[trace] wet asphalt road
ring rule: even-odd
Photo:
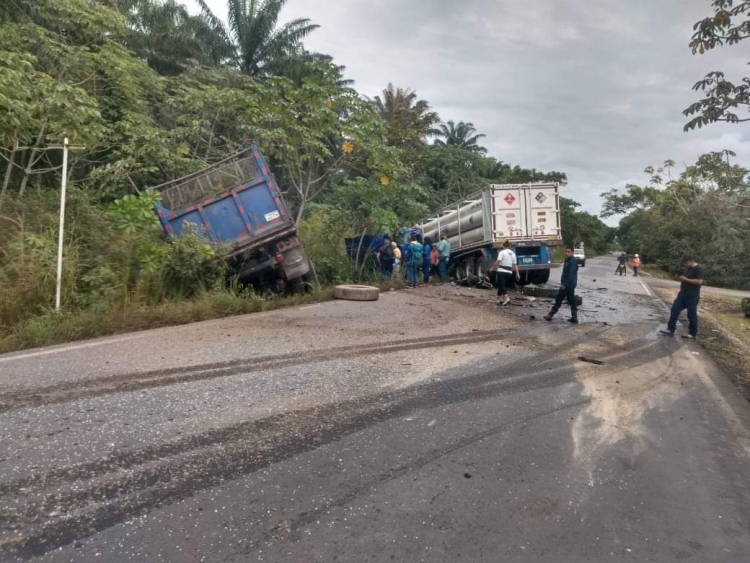
[[[336,302],[0,356],[0,431],[0,561],[231,561],[750,561],[749,407],[697,345],[657,335],[666,311],[641,278],[612,276],[611,259],[597,259],[581,270],[582,324],[569,326],[565,308],[551,324],[540,320],[549,303],[516,299],[513,306],[497,309],[491,292],[446,286],[384,294],[377,303]],[[581,361],[580,357],[604,361],[604,366]]]

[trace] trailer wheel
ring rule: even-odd
[[[455,274],[457,280],[462,280],[468,278],[467,271],[466,263],[463,259],[456,264]]]
[[[475,259],[474,266],[474,271],[475,275],[479,278],[488,278],[487,268],[486,261],[483,256],[480,256]]]
[[[356,301],[376,301],[379,299],[380,291],[377,287],[361,285],[339,285],[334,287],[334,297],[338,299]]]
[[[529,278],[531,283],[537,285],[541,285],[546,284],[549,280],[550,274],[550,270],[548,269],[546,270],[534,270],[529,273]]]

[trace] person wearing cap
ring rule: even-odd
[[[633,276],[638,278],[638,274],[640,266],[640,259],[639,254],[635,254],[634,257],[632,264],[633,272]]]
[[[674,336],[677,321],[681,312],[686,309],[689,323],[688,334],[681,337],[688,339],[696,339],[698,328],[698,318],[697,311],[700,294],[700,289],[704,281],[704,271],[703,267],[699,265],[694,255],[688,255],[683,258],[683,263],[686,268],[684,272],[678,279],[681,283],[680,290],[672,306],[669,321],[667,326],[667,330],[660,330],[661,333],[668,336]]]

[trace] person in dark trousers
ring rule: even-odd
[[[386,236],[383,241],[378,253],[378,257],[380,265],[381,279],[384,280],[391,278],[393,273],[393,268],[395,260],[395,255],[392,247],[390,238]]]
[[[615,274],[626,275],[627,256],[624,252],[617,258],[618,264]]]
[[[698,330],[698,319],[697,310],[700,297],[700,290],[704,280],[704,268],[699,265],[694,255],[688,255],[683,258],[683,263],[686,268],[684,272],[678,279],[681,283],[680,290],[672,306],[667,330],[660,330],[663,335],[674,336],[677,321],[681,312],[686,309],[689,323],[688,334],[681,337],[688,339],[696,339]]]
[[[520,280],[520,275],[516,255],[511,248],[511,243],[506,240],[503,244],[503,250],[499,252],[497,259],[493,265],[493,268],[496,272],[496,278],[498,286],[497,296],[498,295],[497,305],[506,305],[510,302],[510,298],[507,294],[507,289],[512,280],[514,272],[515,271],[516,280]]]
[[[574,256],[574,251],[572,247],[567,247],[565,251],[565,259],[561,279],[561,285],[552,308],[550,312],[544,317],[547,321],[551,321],[553,317],[559,310],[564,300],[567,300],[571,310],[571,318],[567,320],[572,323],[578,323],[576,298],[575,297],[575,289],[577,285],[577,278],[578,266],[577,261]]]
[[[431,273],[431,260],[432,242],[429,237],[424,237],[423,242],[423,280],[425,285],[429,285]]]
[[[448,264],[450,256],[450,243],[445,233],[440,234],[440,241],[437,246],[438,252],[438,271],[441,282],[445,282],[447,278]]]
[[[414,235],[411,241],[407,248],[407,253],[404,259],[406,263],[407,277],[408,287],[414,290],[417,286],[420,269],[423,259],[423,248],[417,237]]]

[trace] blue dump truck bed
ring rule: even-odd
[[[250,281],[259,278],[288,282],[306,275],[309,270],[309,262],[296,235],[296,228],[293,220],[265,161],[257,147],[253,146],[201,171],[152,188],[161,194],[161,202],[154,208],[166,234],[179,237],[189,228],[196,230],[210,241],[227,249],[227,259],[240,278]]]

